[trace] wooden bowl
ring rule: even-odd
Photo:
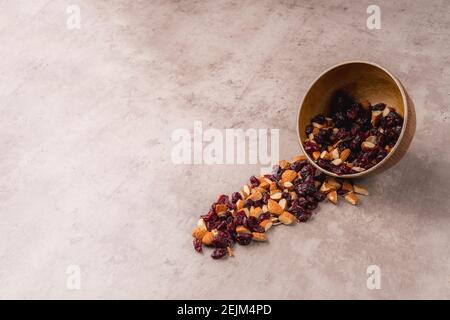
[[[321,74],[313,83],[302,100],[298,113],[297,133],[302,151],[315,167],[328,175],[343,178],[356,178],[365,177],[379,173],[395,165],[406,153],[415,134],[416,122],[414,106],[399,80],[394,77],[389,71],[374,63],[357,61],[342,63],[332,67]],[[359,173],[343,175],[337,175],[318,166],[310,156],[305,152],[302,142],[306,139],[305,128],[316,114],[329,114],[330,103],[333,96],[337,90],[346,92],[357,101],[369,100],[373,104],[382,102],[396,110],[404,119],[402,131],[396,144],[388,155],[380,162],[371,168]]]

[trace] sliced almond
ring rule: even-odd
[[[326,160],[331,160],[331,158],[332,158],[330,153],[325,150],[321,153],[320,158]]]
[[[333,134],[336,135],[339,131],[339,129],[337,128],[333,128]]]
[[[205,222],[203,218],[200,218],[197,223],[197,227],[203,230],[207,230],[207,228]]]
[[[393,149],[388,145],[386,145],[385,148],[386,151],[389,152]]]
[[[294,157],[293,156],[292,162],[296,162],[306,160],[306,156],[302,155],[298,155]]]
[[[336,148],[332,150],[331,153],[333,159],[339,159],[340,157],[339,152],[340,151]]]
[[[276,200],[280,200],[282,197],[282,192],[279,191],[274,193],[270,196],[271,199]]]
[[[351,150],[347,148],[348,149],[344,149],[341,153],[340,156],[340,160],[344,161],[342,162],[346,161],[349,156],[351,152]]]
[[[312,154],[313,159],[315,160],[319,159],[321,153],[319,152],[321,151],[314,151]]]
[[[333,177],[329,177],[327,180],[327,183],[332,186],[337,190],[337,189],[341,188],[341,184],[335,179]]]
[[[277,184],[274,182],[273,181],[270,185],[269,189],[272,193],[273,190],[277,190]]]
[[[252,207],[250,211],[250,216],[252,216],[256,218],[260,218],[259,217],[263,212],[262,213],[262,208],[258,207]]]
[[[278,217],[271,217],[270,220],[272,222],[273,226],[275,226],[281,223],[281,221],[280,223]]]
[[[363,151],[370,151],[376,148],[376,145],[373,143],[372,142],[364,141],[363,143],[362,141],[361,147]]]
[[[249,234],[251,233],[250,230],[243,226],[237,226],[236,228],[236,232],[239,234]]]
[[[273,224],[271,220],[265,219],[267,220],[263,220],[260,224],[261,227],[264,228],[265,231],[267,231],[271,228]]]
[[[296,200],[298,197],[296,192],[293,191],[289,192],[289,193],[292,200]]]
[[[285,160],[280,160],[279,163],[279,165],[281,169],[285,169],[289,167],[289,162]]]
[[[312,133],[311,132],[308,136],[309,140],[314,141],[314,134]]]
[[[250,215],[249,209],[247,208],[243,208],[240,210],[238,211],[243,211],[248,218]]]
[[[208,231],[209,232],[206,232],[204,236],[202,238],[202,242],[203,244],[208,246],[211,245],[214,239],[214,235],[213,233]]]
[[[239,210],[243,208],[244,206],[244,200],[240,199],[236,202],[236,206],[237,210]]]
[[[254,201],[258,201],[262,199],[262,193],[259,191],[257,190],[251,194],[248,198],[249,199]]]
[[[320,131],[320,129],[316,127],[314,127],[312,133],[315,137]]]
[[[348,193],[344,195],[344,199],[353,205],[357,205],[359,202],[359,200],[357,196],[354,192],[349,192],[351,193]]]
[[[351,183],[347,181],[344,181],[341,188],[343,191],[347,191],[348,192],[353,191],[353,187]]]
[[[368,190],[362,186],[356,185],[354,185],[353,188],[354,192],[362,195],[368,196],[369,194]]]
[[[321,129],[325,127],[325,126],[316,122],[312,122],[312,126],[316,128]]]
[[[320,192],[325,193],[332,192],[330,191],[335,190],[335,188],[334,187],[330,185],[325,182],[324,182],[320,188]]]
[[[357,172],[361,172],[365,171],[365,168],[355,166],[351,168],[353,169],[352,170],[356,171]]]
[[[367,138],[365,141],[370,142],[374,144],[378,143],[377,142],[377,137],[373,135],[372,135],[368,137]]]
[[[222,216],[221,215],[225,214],[228,209],[227,205],[223,204],[216,204],[215,207],[215,211],[218,216]]]
[[[202,240],[203,237],[208,231],[204,229],[199,228],[201,227],[197,227],[193,229],[192,234],[193,237],[199,240]]]
[[[292,214],[286,211],[279,216],[279,221],[284,224],[287,225],[289,225],[293,223],[296,219],[296,217]]]
[[[262,181],[259,186],[259,188],[265,189],[265,190],[269,189],[270,185],[271,184],[266,181]]]
[[[268,202],[268,208],[269,212],[275,215],[279,215],[283,213],[284,211],[282,207],[275,201],[271,199],[269,199]]]
[[[371,122],[373,126],[376,126],[378,123],[381,117],[382,113],[382,111],[376,110],[377,111],[372,111]]]
[[[288,170],[284,171],[281,177],[282,181],[285,182],[292,182],[297,176],[297,172],[296,172],[293,170]]]
[[[252,233],[252,237],[253,235],[252,239],[255,241],[257,241],[262,242],[267,241],[267,237],[265,233],[253,232]]]
[[[248,185],[244,185],[243,188],[243,190],[242,190],[244,194],[245,198],[249,196],[251,194],[251,190],[249,186]]]
[[[286,210],[287,204],[287,203],[286,199],[282,198],[278,203],[283,210]]]
[[[293,182],[284,182],[283,185],[283,187],[289,190],[290,190],[295,186],[291,183]]]
[[[267,213],[268,211],[268,206],[267,205],[263,205],[262,208],[263,213]]]
[[[338,201],[337,196],[337,191],[336,190],[329,192],[327,195],[327,199],[334,204],[337,204]]]
[[[342,160],[338,158],[339,159],[335,159],[331,162],[335,165],[338,166],[342,164],[344,162]]]
[[[382,112],[382,116],[385,117],[391,112],[391,109],[389,107],[385,107]]]

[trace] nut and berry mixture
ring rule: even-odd
[[[357,194],[368,195],[368,191],[362,186],[353,185],[349,180],[344,180],[328,177],[319,171],[307,161],[304,155],[295,157],[291,162],[282,159],[278,165],[274,166],[272,174],[255,177],[250,177],[249,183],[244,185],[241,191],[232,193],[231,197],[222,195],[213,203],[209,212],[201,217],[192,233],[194,249],[198,252],[203,252],[203,245],[214,248],[211,257],[217,259],[227,256],[233,256],[233,244],[248,245],[254,241],[267,241],[267,232],[272,226],[281,225],[291,225],[297,222],[305,222],[309,220],[320,202],[326,199],[336,205],[340,196],[353,205],[360,203]]]
[[[306,126],[305,131],[307,138],[303,143],[304,149],[316,162],[319,166],[338,175],[358,173],[368,169],[375,165],[385,158],[397,142],[402,129],[403,121],[402,117],[392,108],[380,103],[373,105],[368,101],[358,103],[343,93],[338,93],[333,100],[330,116],[326,116],[319,114],[312,119],[310,124]]]

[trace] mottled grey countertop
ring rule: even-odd
[[[369,30],[366,25],[368,3],[352,1],[131,1],[78,0],[75,9],[72,1],[56,0],[15,1],[9,0],[0,3],[0,175],[0,298],[384,298],[450,298],[450,134],[450,22],[448,1],[376,1],[381,10],[381,29]],[[406,157],[393,169],[363,182],[372,193],[356,208],[344,203],[334,206],[325,202],[310,223],[272,229],[269,242],[235,249],[236,257],[219,262],[193,252],[190,232],[200,214],[204,214],[217,195],[237,190],[260,167],[256,165],[173,165],[171,134],[177,127],[192,130],[196,119],[206,128],[280,128],[280,155],[289,158],[299,152],[295,128],[296,109],[309,83],[326,68],[346,60],[367,60],[379,63],[398,76],[417,105],[417,134]],[[380,267],[381,289],[369,290],[367,268],[372,265]],[[80,28],[72,29],[74,16],[80,8]]]

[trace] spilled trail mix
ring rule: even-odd
[[[307,222],[320,202],[326,199],[336,205],[340,196],[353,205],[357,205],[359,201],[357,194],[368,195],[368,191],[362,186],[354,185],[351,181],[329,177],[318,170],[308,162],[305,156],[301,155],[296,157],[291,162],[282,159],[278,165],[274,166],[272,174],[257,177],[252,176],[239,192],[234,192],[231,196],[221,195],[212,205],[208,213],[200,218],[192,233],[194,249],[198,252],[203,252],[203,246],[213,247],[212,258],[217,259],[233,255],[234,244],[247,245],[254,241],[267,241],[267,232],[272,226],[281,225],[291,225],[297,222]]]

